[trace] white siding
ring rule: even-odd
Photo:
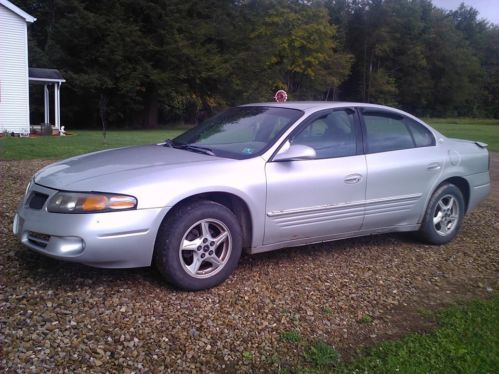
[[[27,25],[25,19],[14,13],[0,4],[0,131],[6,131],[20,133],[25,132],[29,132],[29,92],[28,71],[27,48]]]

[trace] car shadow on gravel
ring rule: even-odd
[[[59,287],[66,290],[77,289],[82,285],[103,286],[108,286],[133,283],[145,282],[155,287],[165,288],[165,290],[173,290],[173,287],[162,279],[160,274],[153,268],[148,267],[127,269],[107,269],[95,268],[81,264],[62,261],[50,258],[29,250],[22,248],[14,252],[18,261],[20,272],[24,271],[39,285],[43,284],[50,288]]]

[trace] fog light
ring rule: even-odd
[[[50,242],[50,246],[54,252],[63,255],[75,255],[80,253],[84,251],[85,246],[85,242],[81,238],[77,237],[62,237],[52,236]]]

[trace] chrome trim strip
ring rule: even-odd
[[[335,215],[323,217],[315,217],[305,216],[311,218],[304,218],[292,220],[275,221],[276,225],[282,228],[287,228],[297,226],[301,226],[309,224],[326,223],[340,220],[357,219],[361,219],[363,216],[363,214],[342,214],[340,215]]]
[[[116,233],[104,234],[98,236],[98,239],[109,239],[127,237],[134,236],[138,236],[146,234],[149,232],[149,229],[140,229],[142,230],[137,230],[125,232]]]
[[[484,183],[486,184],[476,185],[478,186],[473,186],[473,188],[477,188],[475,189],[489,187],[490,185],[490,183]]]
[[[278,217],[286,215],[305,213],[319,212],[324,211],[331,210],[335,210],[343,208],[348,208],[360,206],[365,206],[377,204],[386,202],[390,203],[401,202],[407,200],[412,200],[420,198],[422,196],[421,192],[416,194],[401,195],[394,198],[385,198],[373,199],[361,201],[344,203],[323,205],[307,208],[298,208],[286,210],[278,211],[273,211],[267,212],[267,217]]]
[[[302,219],[324,218],[333,217],[363,216],[365,209],[363,206],[356,206],[342,209],[338,209],[333,211],[330,210],[326,211],[313,212],[305,214],[297,214],[278,217],[275,217],[275,222],[281,223],[294,221]]]

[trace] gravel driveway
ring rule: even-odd
[[[499,155],[493,154],[493,178],[496,189],[493,195],[466,218],[460,234],[453,243],[440,247],[422,245],[403,235],[383,235],[302,247],[242,258],[239,266],[229,280],[215,289],[194,293],[180,292],[168,286],[153,269],[99,270],[79,265],[55,261],[25,250],[16,242],[10,230],[15,208],[31,175],[48,161],[0,161],[1,194],[0,283],[0,369],[23,371],[74,371],[139,372],[146,371],[197,372],[272,371],[304,365],[301,345],[279,338],[284,331],[299,331],[303,344],[321,339],[336,347],[346,357],[357,347],[425,327],[419,313],[422,308],[439,307],[451,302],[489,295],[498,288],[498,254],[497,187],[499,183]]]

